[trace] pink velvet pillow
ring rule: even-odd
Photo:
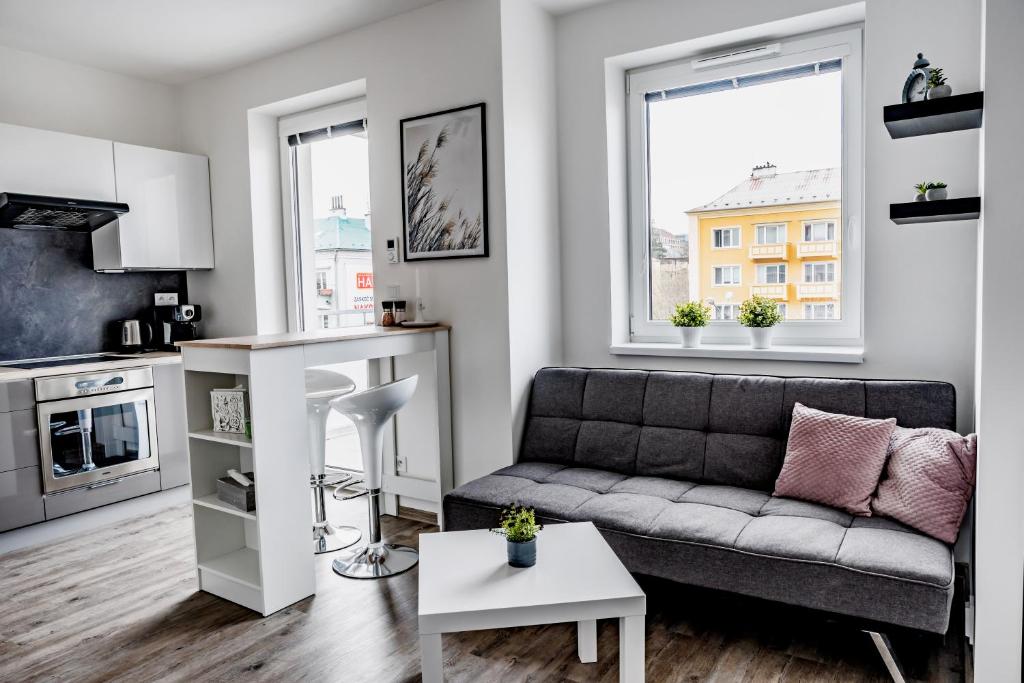
[[[897,427],[892,436],[885,475],[871,504],[872,510],[877,514],[892,518],[947,543],[955,542],[975,484],[976,458],[976,436],[972,434],[966,437],[951,431],[934,428],[909,429]]]
[[[886,461],[887,450],[896,421],[892,418],[883,420],[858,417],[824,412],[795,403],[785,460],[775,486],[774,495],[807,500],[842,509],[856,515],[871,516],[870,502]]]

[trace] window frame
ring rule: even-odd
[[[738,287],[742,286],[742,266],[738,264],[713,264],[712,269],[711,286],[716,287]],[[737,277],[736,282],[724,282],[720,283],[716,282],[716,271],[719,269],[726,269],[724,268],[736,269]]]
[[[711,231],[711,248],[714,250],[719,250],[742,249],[742,231],[740,226],[723,226],[721,227],[714,227]],[[723,233],[727,231],[731,233],[735,233],[736,237],[736,243],[728,246],[715,246],[715,233],[721,232]]]
[[[678,335],[669,322],[650,319],[650,244],[648,206],[650,193],[647,171],[648,115],[645,93],[763,72],[837,58],[842,60],[842,151],[841,158],[842,192],[841,218],[836,220],[843,245],[840,267],[845,276],[839,279],[843,319],[828,321],[787,320],[778,326],[774,341],[781,345],[863,345],[863,306],[864,236],[862,226],[864,211],[864,142],[863,29],[858,25],[794,36],[783,40],[779,53],[771,57],[697,71],[692,70],[691,58],[631,70],[626,73],[626,149],[628,194],[628,261],[629,341],[637,343],[663,342],[675,344]],[[748,343],[749,335],[735,322],[713,321],[703,335],[708,344]],[[690,273],[699,273],[700,235],[690,229]]]
[[[840,277],[839,258],[819,261],[803,261],[802,276],[799,284],[833,284],[840,281]],[[832,278],[823,280],[813,280],[814,267],[818,266],[828,266],[832,265]],[[807,279],[808,268],[810,268],[812,279]],[[828,268],[826,268],[826,277],[828,273]]]
[[[302,268],[301,253],[303,244],[313,244],[314,237],[312,221],[303,220],[295,210],[300,174],[308,173],[309,153],[308,145],[288,146],[288,136],[348,121],[367,120],[367,98],[361,97],[284,116],[278,118],[278,130],[280,154],[282,202],[282,220],[285,262],[285,280],[288,326],[289,332],[299,332],[320,323],[316,295],[309,301],[303,294],[303,290],[316,292],[316,268]]]
[[[839,222],[833,218],[825,219],[811,219],[802,221],[802,242],[807,243],[817,243],[835,241],[835,224]],[[808,231],[810,228],[813,238],[813,227],[816,225],[825,224],[826,232],[826,236],[828,233],[828,224],[833,224],[832,237],[827,237],[823,240],[807,239]]]
[[[788,280],[789,270],[787,262],[774,262],[770,263],[757,263],[755,270],[755,285],[784,284],[789,284]],[[766,280],[762,280],[762,270],[767,276],[768,268],[776,268],[776,282],[770,282]],[[783,279],[778,281],[779,274],[778,269],[782,269]]]
[[[754,240],[754,245],[769,245],[786,244],[788,240],[788,222],[769,222],[767,223],[755,223]],[[760,236],[763,230],[765,231],[769,228],[775,228],[778,235],[778,229],[781,229],[782,240],[774,242],[760,242]]]
[[[739,304],[733,303],[727,303],[717,304],[718,303],[712,305],[712,320],[722,322],[735,322],[738,320],[739,310]],[[718,317],[718,310],[726,306],[735,309],[734,316],[733,318],[722,318]]]
[[[826,320],[832,320],[836,318],[807,318],[807,311],[809,307],[812,311],[817,306],[833,306],[833,313],[837,304],[834,302],[805,302],[803,305],[804,320],[812,320],[817,321]]]

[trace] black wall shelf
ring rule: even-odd
[[[980,215],[981,203],[980,197],[966,197],[942,200],[924,201],[890,204],[890,220],[899,225],[922,223],[967,220],[977,219]]]
[[[883,113],[884,123],[893,139],[947,132],[980,128],[982,124],[983,110],[983,91],[930,100],[885,106]]]

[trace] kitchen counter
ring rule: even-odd
[[[312,344],[392,337],[404,335],[433,333],[451,328],[446,325],[435,325],[428,327],[399,327],[365,326],[348,328],[316,330],[296,333],[286,333],[244,336],[190,341],[176,343],[180,347],[191,348],[255,350]]]
[[[176,352],[148,352],[144,353],[120,356],[113,356],[108,360],[84,362],[80,364],[23,369],[0,365],[0,382],[50,376],[119,369],[132,367],[171,364],[180,364],[182,360],[181,354]]]

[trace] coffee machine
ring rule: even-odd
[[[183,305],[157,306],[153,308],[155,341],[163,350],[178,350],[174,343],[181,341],[191,341],[199,338],[198,333],[198,323],[201,319],[201,306],[188,304]]]

